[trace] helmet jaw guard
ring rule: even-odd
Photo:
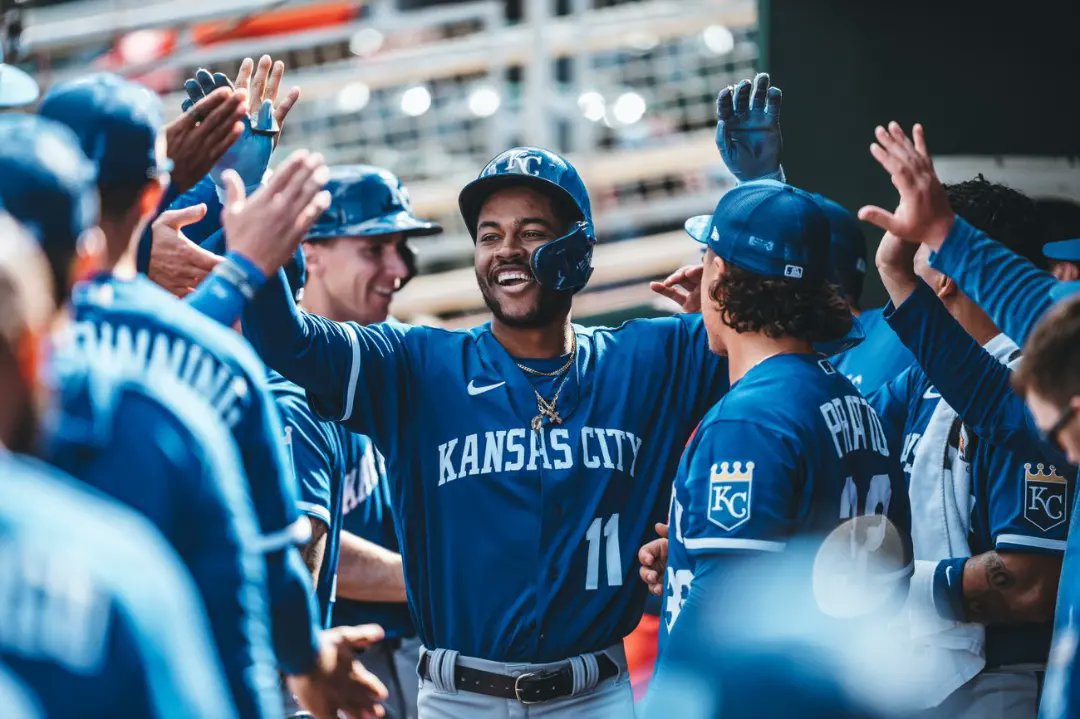
[[[574,224],[569,232],[560,237],[546,243],[534,251],[530,263],[534,275],[542,286],[556,291],[575,293],[585,287],[593,271],[591,266],[592,250],[595,241],[588,225],[583,220]]]

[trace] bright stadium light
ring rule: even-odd
[[[336,96],[336,106],[340,111],[348,113],[357,112],[363,109],[368,103],[370,99],[370,88],[364,83],[359,81],[350,83],[342,87],[338,92]]]
[[[413,117],[418,117],[424,114],[430,109],[431,103],[431,96],[429,90],[423,86],[419,85],[411,87],[404,92],[401,99],[401,109],[404,114]]]
[[[364,57],[373,55],[381,49],[384,41],[384,35],[378,30],[371,27],[366,27],[357,31],[351,38],[349,44],[349,48],[352,53],[358,56]]]
[[[593,91],[588,91],[581,94],[578,99],[578,105],[580,110],[586,119],[592,122],[597,122],[603,119],[605,111],[605,101],[603,97],[600,93]]]
[[[630,125],[638,122],[644,115],[646,111],[646,103],[643,97],[635,92],[626,92],[619,96],[613,105],[612,110],[613,117],[616,122],[625,125]]]
[[[709,51],[717,55],[723,55],[732,51],[735,44],[735,40],[731,31],[726,27],[722,25],[709,25],[703,32],[703,39],[706,46]]]
[[[501,105],[501,99],[499,93],[494,89],[488,86],[485,86],[474,89],[468,99],[468,107],[473,114],[479,117],[489,117],[495,114]]]

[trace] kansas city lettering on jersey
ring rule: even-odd
[[[110,616],[110,599],[94,583],[86,570],[53,554],[45,554],[11,541],[0,541],[0,646],[6,651],[29,659],[53,662],[74,673],[88,674],[97,670],[103,660],[109,632]]]
[[[848,395],[841,398],[835,398],[819,407],[829,429],[838,457],[842,457],[851,452],[859,450],[871,450],[885,457],[890,456],[886,437],[877,414],[863,396]]]
[[[539,468],[561,470],[570,469],[579,463],[590,469],[606,468],[625,472],[633,478],[643,439],[630,432],[613,428],[586,427],[581,428],[577,437],[571,437],[570,430],[561,427],[553,428],[548,427],[539,433],[520,428],[473,433],[438,445],[439,463],[439,485],[464,477],[506,472],[533,471]]]
[[[117,325],[107,322],[79,321],[74,326],[75,342],[89,354],[102,360],[110,366],[141,372],[166,371],[190,386],[201,396],[210,402],[230,429],[243,417],[250,403],[250,393],[247,380],[203,348],[180,337],[160,332],[148,327],[132,328],[123,324]]]

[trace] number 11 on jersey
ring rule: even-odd
[[[622,586],[622,571],[619,541],[619,513],[614,513],[604,523],[602,517],[595,518],[587,530],[586,537],[588,544],[588,553],[586,575],[586,590],[597,590],[599,585],[599,567],[601,542],[605,547],[606,578],[608,586]]]

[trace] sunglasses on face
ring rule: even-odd
[[[1077,415],[1078,408],[1071,404],[1063,410],[1058,418],[1044,433],[1044,438],[1046,442],[1053,446],[1059,451],[1063,453],[1066,451],[1060,441],[1060,434],[1073,418]]]

